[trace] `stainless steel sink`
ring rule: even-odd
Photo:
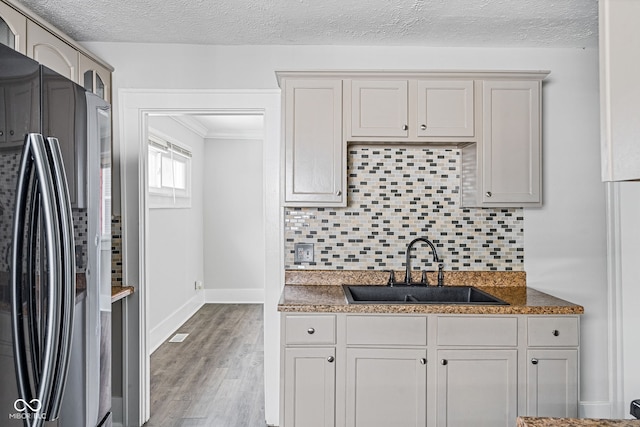
[[[509,304],[472,286],[442,286],[444,287],[414,285],[410,286],[404,285],[387,286],[373,285],[343,285],[345,295],[349,304],[460,304],[483,305],[507,305]]]

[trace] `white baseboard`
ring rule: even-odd
[[[149,330],[149,337],[150,355],[167,339],[177,330],[194,314],[205,304],[204,292],[197,292],[192,298],[165,318],[161,323]]]
[[[597,418],[606,419],[611,418],[612,414],[611,407],[611,403],[607,401],[580,401],[578,407],[578,414],[579,418]]]
[[[248,304],[260,304],[264,303],[265,297],[265,293],[264,289],[205,289],[205,302],[207,303]]]

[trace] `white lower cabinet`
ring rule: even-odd
[[[346,348],[346,427],[386,427],[391,426],[426,427],[426,388],[427,382],[426,349]]]
[[[518,415],[554,417],[576,417],[578,400],[579,322],[578,315],[516,315],[368,314],[282,313],[282,338],[281,427],[375,427],[380,426],[409,427],[514,426]]]
[[[441,350],[437,351],[436,423],[438,427],[472,426],[483,427],[510,427],[516,425],[517,409],[517,350],[477,350]]]
[[[564,417],[577,418],[577,403],[578,399],[577,392],[578,353],[577,349],[536,349],[527,351],[527,416]]]
[[[284,426],[319,427],[331,427],[335,425],[335,348],[331,347],[324,348],[286,348],[284,352],[284,368],[285,372],[284,383]]]

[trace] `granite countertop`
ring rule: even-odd
[[[134,287],[132,286],[112,286],[111,302],[113,303],[130,295],[134,293]]]
[[[517,422],[517,427],[636,427],[640,426],[640,420],[620,420],[598,419],[584,419],[562,418],[529,417],[528,417],[518,417]]]
[[[285,285],[277,309],[284,312],[387,313],[439,313],[462,314],[583,314],[583,307],[536,290],[526,286],[526,272],[445,272],[445,285],[450,286],[472,285],[503,300],[510,305],[421,304],[348,304],[341,284],[370,284],[385,285],[389,273],[364,271],[319,271],[286,271],[285,276]],[[429,276],[430,283],[436,283],[434,274]],[[418,281],[420,272],[415,272],[414,280]],[[395,277],[403,277],[402,273],[398,273]]]

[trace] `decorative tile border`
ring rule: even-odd
[[[524,214],[521,208],[499,209],[459,208],[459,183],[460,149],[412,147],[395,148],[355,145],[348,148],[348,206],[344,208],[319,208],[285,209],[285,269],[305,268],[331,270],[402,269],[405,263],[407,243],[415,237],[426,237],[436,245],[439,255],[444,261],[446,270],[473,270],[522,271],[524,267]],[[315,259],[314,263],[296,264],[293,259],[293,244],[299,242],[314,243]],[[418,255],[412,262],[412,268],[434,269],[428,247],[418,247],[412,251]]]

